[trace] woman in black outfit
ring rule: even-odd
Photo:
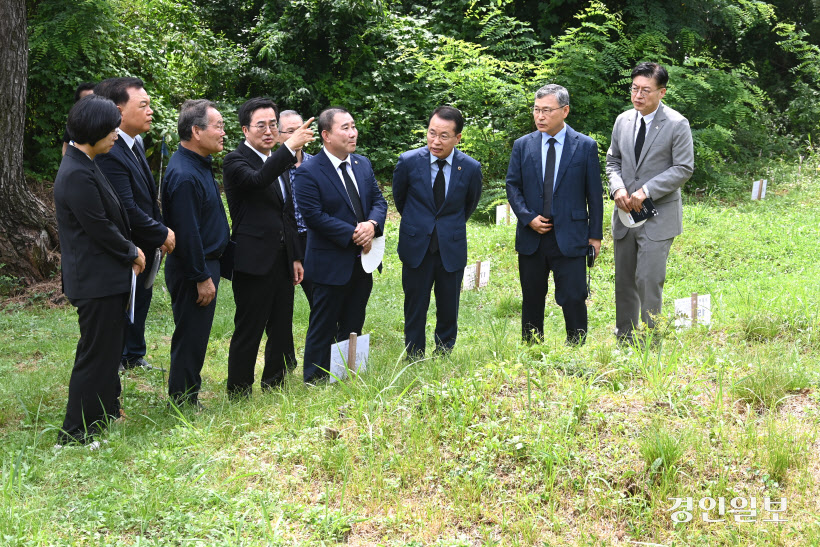
[[[70,381],[66,415],[58,439],[58,445],[69,443],[90,443],[108,421],[120,417],[119,403],[120,383],[118,374],[132,275],[144,270],[145,259],[141,250],[132,243],[127,216],[113,188],[94,162],[95,156],[109,151],[117,138],[117,129],[122,118],[113,101],[91,94],[76,103],[69,112],[67,130],[72,141],[61,163],[54,185],[54,194],[62,260],[63,290],[72,305],[77,308],[80,336]]]

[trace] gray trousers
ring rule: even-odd
[[[630,337],[632,331],[643,321],[650,327],[654,327],[654,316],[660,313],[662,306],[662,293],[666,275],[666,264],[670,249],[674,238],[660,241],[654,241],[648,238],[644,226],[629,230],[625,237],[614,240],[616,317],[616,335],[620,337]]]

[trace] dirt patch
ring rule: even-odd
[[[19,292],[0,301],[0,310],[13,312],[21,308],[38,307],[45,307],[50,309],[64,307],[70,305],[68,300],[63,293],[61,280],[58,278],[32,284],[21,288]]]

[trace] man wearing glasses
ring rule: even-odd
[[[304,257],[307,243],[307,227],[296,202],[293,181],[293,176],[296,170],[304,162],[310,159],[312,155],[302,150],[295,150],[296,156],[296,162],[287,170],[280,175],[280,180],[289,186],[293,198],[294,212],[298,233],[297,239],[299,254]],[[282,144],[292,137],[297,130],[303,125],[303,118],[294,110],[285,110],[279,114],[279,133],[277,141]],[[300,284],[310,307],[312,307],[312,282],[305,277]],[[295,366],[295,360],[287,365],[291,367]]]
[[[174,405],[187,404],[201,409],[198,397],[201,385],[201,375],[214,316],[220,275],[220,258],[228,245],[230,234],[219,188],[213,174],[212,155],[222,151],[225,136],[223,119],[215,104],[205,99],[184,101],[178,120],[180,145],[169,161],[162,190],[162,205],[164,222],[176,235],[175,253],[169,255],[165,265],[165,280],[171,299],[175,328],[171,343],[169,382],[169,395]]]
[[[236,304],[234,333],[229,347],[227,388],[228,394],[235,397],[249,397],[252,391],[257,355],[263,332],[267,334],[261,386],[264,391],[280,386],[284,380],[287,358],[294,355],[292,328],[294,287],[303,280],[302,254],[297,243],[297,230],[290,186],[279,178],[296,162],[296,155],[306,143],[313,141],[313,133],[306,124],[301,124],[276,152],[270,153],[278,138],[278,110],[275,102],[265,98],[253,98],[244,103],[237,112],[245,140],[234,151],[226,155],[223,166],[225,192],[233,224],[233,238],[236,243],[232,284]]]
[[[643,321],[650,328],[654,326],[654,317],[661,311],[667,259],[674,237],[682,233],[682,212],[681,187],[692,175],[694,168],[693,142],[688,120],[679,113],[660,102],[667,92],[668,72],[656,63],[643,62],[632,70],[631,100],[634,108],[619,115],[614,124],[610,148],[607,153],[606,171],[609,179],[610,193],[617,206],[613,213],[612,226],[615,260],[616,336],[623,343],[634,342],[633,332]],[[658,213],[641,224],[624,224],[618,212],[640,211],[647,197],[654,205]]]
[[[515,244],[519,257],[519,269],[522,292],[522,338],[527,342],[538,342],[544,335],[544,315],[549,273],[553,272],[556,303],[561,306],[564,317],[567,345],[579,345],[584,343],[587,331],[587,320],[585,270],[587,250],[590,245],[599,253],[602,238],[603,194],[597,144],[593,139],[574,130],[564,122],[570,110],[568,91],[560,85],[549,84],[536,91],[533,114],[537,130],[516,140],[513,147],[506,179],[507,198],[518,219]]]
[[[440,106],[433,113],[428,122],[427,145],[401,155],[394,171],[392,188],[396,207],[402,217],[399,234],[398,253],[403,264],[402,281],[404,293],[405,343],[409,359],[423,358],[426,346],[425,328],[431,291],[435,287],[436,308],[435,353],[445,354],[451,351],[456,341],[460,290],[467,259],[466,223],[478,205],[482,188],[482,176],[480,163],[455,148],[460,141],[464,122],[461,112],[454,107]]]

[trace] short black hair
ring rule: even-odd
[[[91,94],[79,100],[69,111],[67,123],[67,131],[71,140],[78,144],[88,144],[93,146],[120,125],[121,117],[119,110],[111,100],[95,94]]]
[[[178,123],[178,132],[181,141],[189,141],[192,137],[192,130],[193,126],[206,127],[208,123],[208,109],[212,108],[216,110],[216,104],[209,100],[205,99],[199,99],[195,100],[186,100],[181,107]]]
[[[317,121],[317,127],[320,137],[324,131],[329,131],[332,129],[333,121],[337,113],[338,114],[350,114],[347,110],[341,107],[335,106],[323,110],[319,115]]]
[[[144,84],[141,79],[133,77],[120,77],[116,78],[110,78],[102,81],[94,87],[94,93],[112,100],[116,105],[121,106],[125,105],[129,99],[128,89],[140,89],[144,88]]]
[[[278,124],[279,117],[279,112],[278,107],[272,99],[264,97],[256,97],[250,99],[241,105],[238,111],[239,122],[241,127],[249,126],[254,112],[260,109],[273,108],[277,122]]]
[[[461,111],[456,108],[447,105],[437,107],[430,116],[428,120],[428,127],[433,117],[436,116],[444,120],[455,122],[455,128],[456,134],[460,134],[463,131],[464,121]]]
[[[666,88],[669,77],[668,73],[664,67],[656,63],[650,62],[643,62],[639,64],[632,70],[631,77],[634,81],[635,77],[641,76],[654,79],[659,88]]]
[[[92,82],[81,82],[77,87],[74,94],[74,101],[75,103],[80,100],[82,92],[94,89],[96,84]]]

